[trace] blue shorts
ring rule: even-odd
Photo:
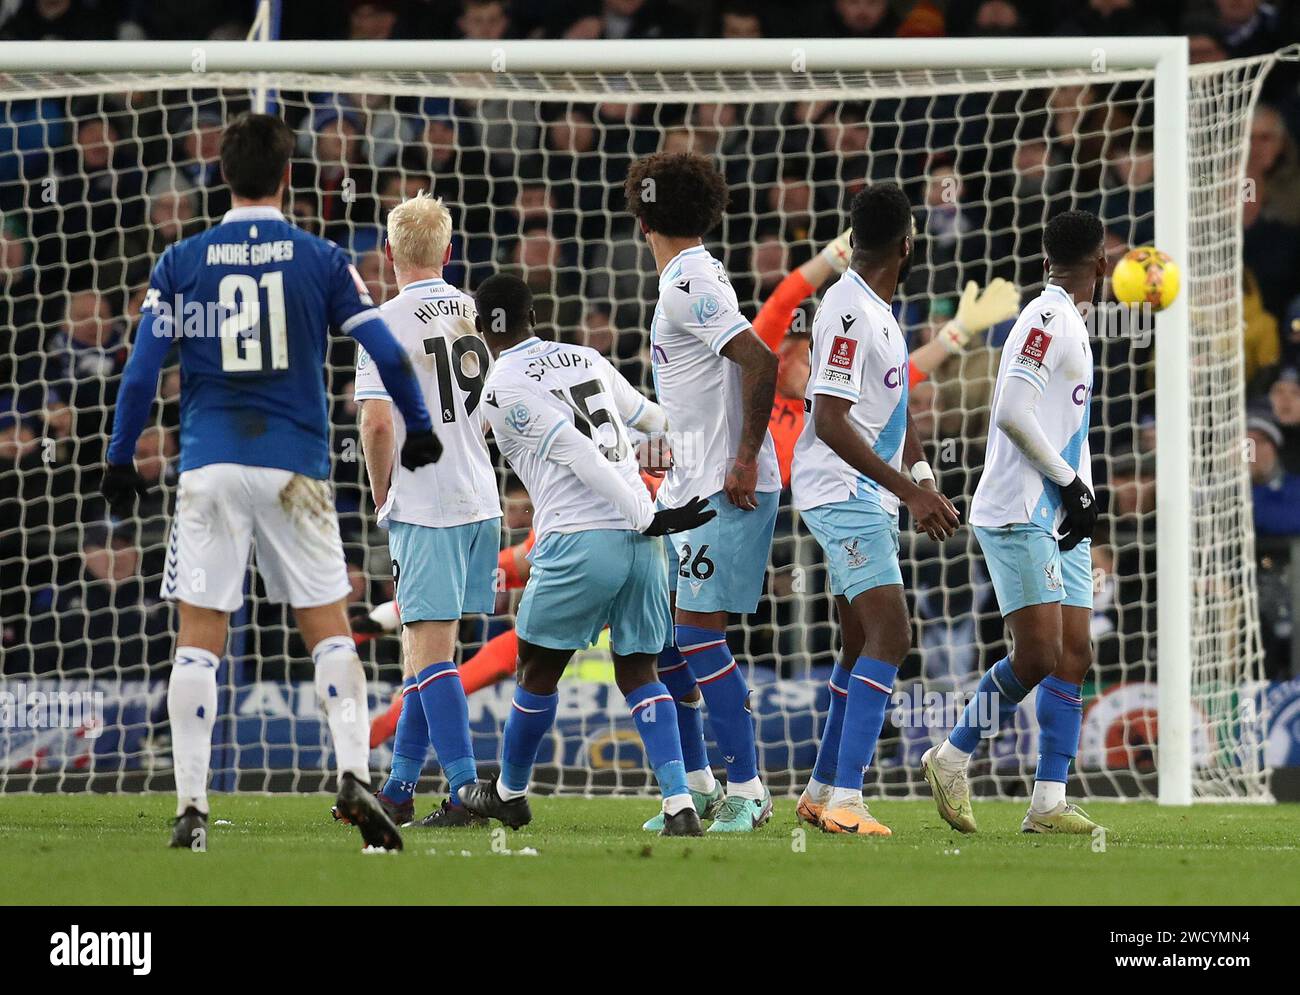
[[[496,573],[500,548],[501,518],[495,517],[459,526],[433,527],[390,521],[388,540],[393,567],[397,603],[403,623],[430,620],[456,620],[465,614],[490,614],[496,609]]]
[[[851,601],[863,592],[877,587],[903,584],[899,561],[899,530],[896,516],[885,513],[876,503],[851,499],[813,508],[801,513],[801,518],[824,551],[829,571],[831,593]]]
[[[997,528],[975,527],[974,531],[983,555],[997,598],[1001,615],[1005,617],[1021,608],[1037,604],[1062,603],[1066,606],[1091,609],[1093,605],[1093,587],[1090,540],[1084,540],[1067,553],[1061,553],[1055,535],[1035,525],[1015,524]]]
[[[718,511],[714,518],[695,529],[670,536],[674,554],[676,606],[689,611],[749,614],[755,611],[762,593],[779,504],[780,492],[756,492],[758,508],[747,511],[736,508],[721,490],[708,498],[708,507]]]
[[[516,629],[521,639],[544,648],[582,650],[593,644],[607,624],[610,628],[610,646],[615,655],[658,654],[671,636],[666,551],[659,537],[646,537],[631,530],[593,530],[574,533],[552,533],[543,537],[530,553],[531,572],[517,611]]]

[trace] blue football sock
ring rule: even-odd
[[[708,707],[710,721],[727,768],[728,784],[736,784],[750,781],[758,776],[754,724],[748,708],[748,689],[747,684],[727,645],[725,632],[678,624],[675,628],[676,645],[687,661]]]
[[[516,687],[510,712],[504,727],[500,779],[503,786],[512,792],[523,792],[527,790],[540,745],[552,727],[558,706],[558,692],[547,695],[532,694],[521,687]]]
[[[689,794],[675,714],[668,710],[673,700],[665,685],[656,681],[644,685],[627,695],[626,700],[662,794],[664,798]]]
[[[852,673],[837,662],[828,683],[830,693],[829,710],[819,746],[812,778],[824,784],[833,784],[837,766],[845,708]]]
[[[448,784],[452,804],[459,804],[458,788],[476,780],[477,774],[469,725],[468,708],[463,685],[453,662],[445,661],[429,665],[419,672],[416,685],[427,723],[428,736]]]
[[[703,701],[698,697],[689,703],[682,700],[697,690],[697,684],[688,664],[674,645],[661,652],[658,663],[658,676],[675,700],[678,730],[683,760],[687,771],[703,770],[709,766],[704,736]]]
[[[1039,741],[1039,756],[1035,780],[1068,783],[1070,764],[1077,752],[1082,722],[1081,685],[1069,683],[1052,675],[1043,679],[1037,687],[1036,714],[1040,728]]]
[[[852,671],[844,713],[839,752],[833,784],[837,788],[862,790],[864,772],[873,757],[891,697],[898,667],[876,659],[863,656],[856,661]]]
[[[1012,726],[1016,710],[1028,691],[1014,674],[1009,657],[1003,657],[981,677],[974,697],[967,704],[960,719],[948,737],[952,745],[966,753],[974,753],[983,732],[994,733]],[[989,730],[991,705],[995,700],[997,704],[997,727]]]
[[[421,775],[428,747],[428,734],[426,718],[418,694],[414,691],[416,677],[408,677],[403,680],[402,706],[395,733],[393,757],[389,777],[380,792],[394,802],[404,802],[413,797]]]

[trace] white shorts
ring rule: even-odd
[[[171,529],[161,593],[163,598],[227,612],[238,610],[244,602],[244,583],[251,549],[256,548],[256,565],[262,577],[269,600],[299,608],[317,607],[337,601],[351,592],[330,483],[280,469],[218,462],[181,473],[176,513]]]

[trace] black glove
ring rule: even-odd
[[[442,444],[431,430],[407,434],[400,456],[401,465],[408,470],[413,471],[428,464],[437,462],[442,454]]]
[[[717,511],[709,508],[705,499],[697,497],[678,508],[657,511],[649,525],[644,529],[642,534],[648,536],[659,536],[691,530],[716,517]]]
[[[133,513],[136,498],[143,498],[148,495],[149,487],[136,470],[133,464],[115,465],[105,466],[101,484],[101,490],[114,516],[120,518],[127,518]]]
[[[1059,549],[1063,552],[1071,550],[1085,539],[1091,538],[1099,515],[1094,495],[1077,474],[1070,484],[1060,488],[1065,514],[1065,518],[1062,524],[1063,533],[1058,541]]]

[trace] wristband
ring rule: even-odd
[[[939,337],[948,353],[952,355],[961,355],[972,336],[958,320],[952,319],[940,330]]]
[[[935,477],[929,464],[925,461],[920,461],[911,465],[910,471],[913,482],[919,484],[928,481],[934,481]]]

